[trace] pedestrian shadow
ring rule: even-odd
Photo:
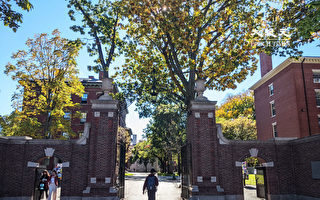
[[[127,176],[126,175],[125,180],[138,180],[136,181],[141,180],[145,180],[146,176]]]
[[[256,190],[256,187],[254,186],[244,186],[245,189],[252,190]]]

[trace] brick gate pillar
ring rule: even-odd
[[[217,131],[215,119],[215,109],[216,101],[210,101],[201,94],[204,94],[198,91],[198,96],[195,100],[191,102],[190,111],[190,115],[188,116],[187,127],[187,140],[191,145],[191,162],[192,167],[190,181],[191,188],[190,189],[191,199],[204,199],[215,196],[221,195],[221,190],[223,190],[219,185],[217,180],[218,168],[218,157],[217,148],[219,143],[219,139],[217,137]]]
[[[83,191],[83,196],[91,197],[88,199],[117,199],[116,178],[116,162],[117,148],[116,144],[117,140],[118,121],[118,101],[114,100],[105,92],[106,95],[101,96],[99,99],[90,101],[92,102],[93,117],[91,130],[90,134],[89,149],[89,156],[88,179],[88,185],[85,191]]]

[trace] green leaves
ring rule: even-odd
[[[18,24],[22,23],[22,18],[23,18],[22,14],[17,11],[12,9],[12,5],[8,2],[10,2],[10,0],[2,0],[0,6],[0,21],[3,21],[4,25],[5,26],[9,26],[15,32],[16,32],[20,25]],[[17,5],[19,7],[23,10],[28,11],[30,11],[33,7],[29,0],[14,0],[14,1]]]
[[[270,6],[267,18],[269,27],[273,30],[275,35],[287,35],[282,44],[269,49],[268,48],[269,52],[273,52],[283,56],[286,54],[293,56],[298,56],[302,54],[302,52],[298,50],[298,47],[304,44],[312,42],[316,39],[319,39],[320,33],[320,7],[318,1],[303,1],[295,0],[293,1],[284,1],[281,6],[276,7],[272,8]]]
[[[236,88],[236,84],[242,82],[248,74],[253,74],[257,67],[255,56],[261,49],[251,41],[258,38],[253,32],[262,28],[261,23],[263,15],[261,15],[263,4],[252,0],[238,1],[233,0],[229,1],[187,1],[183,0],[175,1],[171,0],[163,2],[154,0],[148,1],[122,0],[125,9],[124,13],[129,23],[125,26],[129,39],[129,44],[125,51],[127,61],[123,68],[118,72],[124,79],[126,86],[131,87],[133,82],[138,82],[146,88],[151,86],[147,75],[140,71],[146,72],[153,68],[161,68],[156,75],[165,80],[168,90],[159,91],[160,95],[166,96],[169,89],[176,102],[182,100],[187,106],[195,97],[194,85],[197,78],[205,78],[207,88],[211,89],[224,90],[228,88]],[[162,88],[161,81],[159,87]]]
[[[255,118],[255,114],[254,101],[253,92],[248,91],[237,95],[230,95],[224,103],[220,106],[219,107],[216,112],[216,116],[219,118],[230,119],[235,119],[241,116],[245,116],[249,118],[254,119]]]
[[[238,95],[229,96],[227,99],[216,111],[217,123],[221,123],[222,127],[222,131],[225,137],[229,139],[238,140],[253,140],[257,139],[257,133],[255,121],[254,103],[253,92],[248,91]]]
[[[33,39],[28,39],[26,43],[29,51],[20,50],[11,57],[17,62],[14,64],[7,63],[5,73],[11,76],[13,80],[18,80],[19,85],[16,87],[20,90],[14,95],[14,104],[16,107],[16,118],[14,122],[16,126],[30,125],[34,129],[20,129],[25,135],[40,138],[62,138],[62,132],[65,132],[72,136],[71,124],[70,120],[64,119],[65,112],[70,112],[78,105],[71,101],[70,95],[74,95],[81,96],[84,90],[82,85],[77,76],[78,71],[76,67],[76,57],[81,47],[81,42],[78,40],[74,41],[70,41],[64,38],[61,38],[58,30],[54,30],[51,37],[46,34],[39,34]],[[13,134],[20,134],[18,132]]]
[[[220,119],[219,123],[221,123],[223,135],[228,139],[235,140],[256,140],[257,138],[257,134],[256,125],[255,121],[247,117],[243,116],[239,116],[238,118],[230,120]]]
[[[107,78],[109,76],[108,74],[110,66],[115,57],[121,54],[123,43],[119,36],[120,23],[122,10],[117,1],[100,0],[95,3],[93,1],[81,0],[69,0],[68,6],[70,9],[68,13],[71,20],[76,21],[77,19],[76,14],[80,13],[82,25],[75,25],[69,28],[75,32],[79,32],[83,35],[87,35],[94,39],[92,40],[87,40],[87,50],[90,56],[94,56],[98,55],[94,62],[97,64],[94,66],[88,66],[88,70],[91,71],[92,70],[96,72],[100,71],[104,71]]]

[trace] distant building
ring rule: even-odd
[[[79,103],[81,106],[71,110],[65,110],[64,118],[71,120],[71,126],[72,130],[76,133],[76,136],[73,136],[72,139],[78,138],[83,134],[84,128],[84,124],[87,122],[91,122],[94,118],[92,109],[92,105],[91,101],[99,98],[103,93],[102,88],[101,90],[102,84],[102,80],[103,78],[101,71],[97,80],[94,76],[90,76],[87,78],[80,78],[80,82],[84,85],[84,92],[81,98],[75,95],[71,95],[72,101],[75,103]],[[118,110],[119,108],[119,126],[126,127],[126,116],[128,113],[127,106],[125,101],[119,101]],[[40,122],[44,123],[45,117],[40,115],[38,118]],[[117,93],[118,89],[115,85],[113,88],[113,93]],[[73,117],[78,110],[80,113],[80,117]],[[60,133],[67,137],[70,136],[66,133]]]
[[[136,134],[132,134],[132,144],[134,147],[137,143],[137,135]]]
[[[265,54],[260,54],[261,72],[261,79],[249,89],[254,90],[255,106],[258,140],[266,140],[274,138],[300,138],[320,133],[320,57],[302,57],[298,60],[294,59],[288,59],[276,67],[272,69],[272,62],[271,57]]]
[[[103,96],[103,92],[101,88],[102,84],[102,79],[103,77],[101,72],[99,75],[99,79],[97,79],[93,76],[89,76],[88,78],[80,78],[81,83],[82,83],[85,88],[85,91],[82,97],[79,97],[74,95],[72,96],[72,100],[76,103],[80,103],[80,108],[76,110],[81,112],[81,116],[79,120],[79,118],[75,118],[71,119],[72,121],[71,126],[73,131],[81,135],[81,133],[84,129],[84,123],[87,122],[91,122],[94,118],[92,110],[92,105],[91,100],[93,100],[98,99],[102,94]],[[123,101],[119,101],[119,126],[124,127],[126,127],[126,116],[128,113],[127,106],[125,102]],[[118,92],[118,89],[115,85],[114,89],[114,93]],[[70,113],[66,112],[65,117],[70,117]]]

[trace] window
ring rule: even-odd
[[[318,113],[318,124],[320,128],[320,115]]]
[[[316,83],[320,83],[320,70],[318,69],[314,69],[312,70],[313,74],[313,82]]]
[[[86,112],[82,112],[81,114],[80,123],[85,123],[86,121],[87,113]]]
[[[276,122],[272,123],[272,125],[273,137],[278,137],[277,128],[277,123]]]
[[[269,94],[271,97],[274,93],[274,90],[273,83],[272,83],[268,86],[269,90]]]
[[[67,119],[71,119],[71,113],[69,112],[65,112],[64,118]]]
[[[85,92],[81,98],[81,103],[87,103],[88,94],[86,93]]]
[[[319,107],[320,107],[320,89],[315,89],[316,102],[316,106]]]
[[[62,135],[63,137],[69,139],[69,134],[65,132],[63,132]]]
[[[271,111],[271,115],[273,118],[276,114],[275,105],[274,101],[272,101],[270,103]]]

